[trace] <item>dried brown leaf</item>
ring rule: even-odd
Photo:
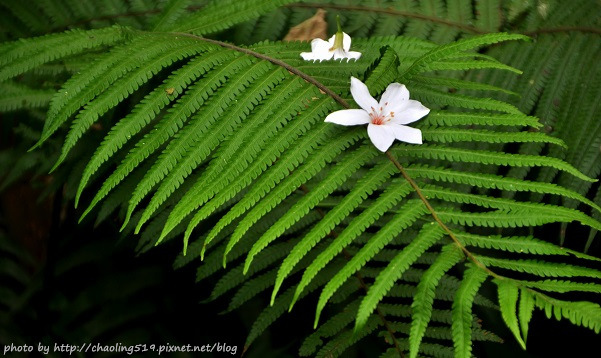
[[[291,28],[288,33],[284,38],[284,41],[309,41],[316,38],[326,39],[327,35],[327,23],[325,20],[326,11],[322,9],[318,9],[315,15],[310,18]]]

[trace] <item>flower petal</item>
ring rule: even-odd
[[[318,38],[312,40],[311,44],[312,52],[303,52],[299,55],[306,61],[312,60],[313,61],[319,60],[320,61],[332,59],[333,53],[328,50],[332,47],[328,42]]]
[[[321,53],[307,52],[303,52],[299,55],[306,61],[314,61],[319,60],[320,62],[326,60],[330,60],[332,57],[332,53]]]
[[[414,122],[427,115],[431,110],[422,105],[419,101],[413,100],[408,100],[403,108],[399,111],[394,113],[394,118],[393,116],[392,122],[398,124],[408,124]]]
[[[345,52],[348,52],[350,50],[351,42],[351,37],[347,34],[343,32],[343,48]]]
[[[356,103],[362,108],[369,113],[375,108],[378,107],[378,103],[370,94],[368,89],[366,85],[355,77],[351,77],[351,93]]]
[[[331,46],[329,42],[319,38],[316,38],[311,41],[311,48],[312,52],[319,52],[328,51]]]
[[[384,126],[394,135],[394,137],[400,141],[415,144],[423,144],[421,130],[414,128],[406,126],[391,123]]]
[[[383,108],[383,113],[396,112],[400,112],[407,103],[405,102],[409,100],[410,95],[405,85],[397,83],[392,83],[388,85],[380,100],[379,106]]]
[[[354,51],[348,51],[346,53],[347,63],[350,59],[354,59],[357,60],[361,57],[362,53]]]
[[[328,46],[328,50],[333,47],[334,47],[335,43],[335,36],[337,35],[333,35],[333,36],[329,38],[327,42],[329,47]]]
[[[370,123],[367,128],[368,134],[370,139],[377,149],[383,152],[386,152],[393,142],[395,137],[392,131],[387,128],[391,126],[379,125],[375,125]]]
[[[334,57],[333,55],[334,60],[342,59],[347,58],[347,53],[342,49],[336,49],[333,51]]]
[[[370,118],[368,113],[361,109],[349,109],[345,110],[341,110],[334,112],[330,114],[326,117],[325,122],[333,123],[346,126],[359,125],[366,124],[370,122]]]

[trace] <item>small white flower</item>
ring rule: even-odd
[[[338,32],[327,41],[317,38],[312,40],[311,45],[311,52],[303,52],[299,55],[305,60],[320,61],[333,59],[335,60],[347,58],[347,62],[351,59],[358,60],[361,56],[361,52],[350,51],[351,42],[351,38],[347,33],[342,32],[339,20],[337,17],[338,25]]]
[[[351,93],[355,101],[362,109],[350,109],[333,112],[326,117],[325,122],[333,123],[346,126],[368,124],[368,136],[379,151],[386,152],[395,139],[409,143],[422,144],[422,134],[419,129],[406,126],[405,125],[414,122],[427,115],[431,111],[418,101],[409,99],[409,92],[404,85],[397,83],[390,84],[382,95],[379,103],[371,96],[366,85],[356,78],[351,77]]]

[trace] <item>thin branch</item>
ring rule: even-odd
[[[363,6],[349,5],[325,4],[301,3],[295,3],[293,4],[285,5],[286,7],[309,8],[319,8],[339,10],[357,11],[378,13],[418,19],[433,22],[461,29],[471,33],[480,34],[490,33],[489,31],[460,23],[449,21],[441,18],[410,12],[398,10],[390,8],[380,8]]]
[[[451,27],[458,28],[470,33],[477,34],[483,34],[490,33],[490,31],[437,17],[411,12],[398,10],[390,8],[382,8],[354,5],[323,4],[311,3],[292,3],[284,6],[291,8],[309,8],[314,9],[321,8],[352,11],[378,13],[417,19],[445,25]],[[55,30],[81,26],[96,21],[104,21],[122,18],[147,16],[161,13],[161,9],[151,9],[153,10],[136,11],[100,16],[83,20],[53,29]],[[528,36],[534,36],[547,33],[576,32],[601,34],[601,28],[582,26],[559,26],[552,28],[543,28],[535,30],[521,32],[515,31]],[[192,12],[200,9],[204,6],[195,5],[187,6],[186,10]]]
[[[531,36],[535,36],[539,34],[551,33],[572,32],[593,33],[597,34],[601,34],[601,28],[591,27],[567,26],[558,26],[560,27],[548,28],[542,28],[530,31],[523,32],[524,35]]]
[[[247,48],[240,47],[232,44],[187,33],[171,32],[171,34],[192,38],[217,45],[221,47],[237,51],[270,62],[287,70],[291,73],[299,77],[315,86],[323,92],[328,95],[345,108],[349,108],[348,104],[345,100],[330,89],[312,77],[282,61],[257,52],[251,50]]]
[[[430,213],[433,218],[439,225],[472,262],[492,276],[499,279],[503,279],[503,277],[495,273],[483,264],[461,243],[450,229],[440,219],[435,211],[414,180],[411,178],[403,167],[389,151],[385,152],[389,159],[395,166],[415,191]]]
[[[390,8],[381,8],[356,5],[319,4],[315,3],[292,3],[284,6],[292,8],[318,8],[364,12],[368,12],[398,16],[417,19],[427,21],[461,29],[467,32],[475,34],[482,34],[493,33],[490,31],[437,17],[411,12],[398,10]],[[601,34],[601,28],[582,26],[559,26],[552,28],[543,28],[535,30],[522,32],[516,31],[514,32],[530,36],[547,33],[576,32]]]

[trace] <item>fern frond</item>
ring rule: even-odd
[[[217,39],[277,40],[288,25],[311,14],[312,4],[295,4],[280,9],[291,0],[166,1],[158,5],[148,1],[54,4],[53,0],[43,0],[39,12],[51,25],[36,24],[30,13],[13,19],[15,23],[30,21],[36,29],[80,26],[73,19],[88,27],[103,26],[114,18],[131,27],[69,32],[0,45],[0,79],[18,78],[1,83],[0,88],[15,88],[10,107],[28,109],[47,105],[48,98],[19,105],[13,98],[27,98],[28,88],[52,77],[42,88],[61,88],[52,100],[38,145],[57,137],[62,128],[68,127],[59,162],[66,181],[66,198],[75,195],[77,204],[86,187],[94,195],[82,218],[101,203],[99,221],[121,206],[125,215],[123,235],[143,231],[139,251],[183,235],[184,251],[174,265],[199,264],[198,280],[214,275],[229,262],[231,267],[218,279],[210,300],[232,293],[230,311],[271,290],[271,304],[252,326],[245,348],[297,301],[320,288],[314,326],[328,303],[348,309],[323,324],[301,352],[336,355],[370,333],[396,345],[385,356],[409,350],[411,355],[470,356],[472,340],[499,340],[479,327],[471,308],[474,304],[501,310],[502,317],[523,346],[535,306],[599,330],[599,306],[589,302],[573,306],[540,293],[598,295],[600,272],[590,264],[599,259],[525,235],[549,223],[578,222],[597,230],[601,224],[586,213],[600,214],[599,203],[585,197],[601,168],[597,163],[599,138],[582,138],[588,131],[594,137],[601,127],[588,124],[598,113],[598,101],[591,100],[600,90],[594,58],[600,47],[583,45],[596,35],[578,35],[574,45],[565,45],[563,35],[541,36],[531,49],[522,44],[495,46],[477,53],[473,49],[526,36],[505,34],[467,35],[500,28],[518,31],[505,20],[509,10],[496,1],[443,0],[349,3],[333,0],[323,4],[339,11],[348,33],[365,35],[366,39],[353,38],[353,49],[363,52],[360,62],[304,62],[299,53],[310,49],[309,43],[267,41],[243,48]],[[322,122],[327,113],[354,105],[349,90],[348,77],[363,78],[374,96],[380,94],[390,82],[403,82],[432,112],[418,124],[427,143],[420,146],[396,143],[385,157],[371,146],[363,128],[341,128]],[[578,107],[573,122],[580,131],[571,136],[566,121],[527,115],[569,116],[570,110],[555,104],[554,97],[566,94],[567,107]],[[489,275],[497,278],[499,306],[477,291]],[[43,156],[33,153],[14,168],[35,168]],[[448,274],[465,256],[468,262],[461,279]],[[396,36],[400,31],[438,42],[458,41],[442,46],[423,40]],[[552,12],[548,24],[560,23],[573,16]],[[557,74],[563,60],[583,66]],[[525,12],[520,24],[545,23]],[[586,61],[562,53],[568,50],[581,50]],[[101,121],[101,128],[83,140],[92,123]],[[578,83],[584,83],[592,94],[578,95]],[[300,277],[297,287],[286,286],[284,280]],[[446,231],[454,243],[440,245]],[[583,5],[576,12],[592,22]],[[96,30],[99,38],[83,43]],[[577,158],[570,147],[587,154]],[[359,304],[360,288],[368,294]],[[39,111],[26,111],[36,120]],[[539,60],[548,48],[550,57]],[[567,89],[546,88],[565,84]],[[579,212],[578,203],[589,206]]]
[[[400,157],[407,156],[417,156],[432,159],[439,159],[457,162],[478,163],[511,166],[547,166],[564,171],[582,180],[592,182],[597,181],[580,172],[572,166],[559,159],[548,157],[543,157],[527,155],[516,155],[512,154],[487,151],[476,151],[457,148],[443,147],[425,144],[419,147],[399,146],[391,150]]]
[[[72,115],[94,98],[109,88],[118,80],[139,67],[141,62],[145,62],[156,56],[161,56],[164,52],[180,46],[172,41],[167,37],[148,35],[137,36],[133,41],[115,48],[110,52],[101,57],[83,71],[75,75],[65,83],[53,99],[50,106],[42,135],[36,146],[40,145],[50,137]],[[185,40],[182,47],[194,47],[194,40]],[[198,51],[203,50],[203,45],[194,48]]]
[[[222,191],[206,205],[194,215],[186,231],[185,240],[191,233],[192,229],[226,199],[250,184],[250,179],[258,176],[269,164],[273,163],[274,158],[294,143],[296,144],[292,150],[284,152],[281,160],[272,167],[266,175],[261,176],[245,198],[238,203],[233,209],[217,223],[207,238],[208,243],[216,233],[233,218],[240,216],[260,199],[268,194],[265,200],[261,201],[241,223],[232,237],[231,241],[232,245],[245,230],[264,214],[260,211],[266,207],[270,209],[276,205],[299,186],[306,181],[309,174],[322,168],[326,161],[334,156],[356,140],[357,134],[350,136],[344,136],[330,147],[331,151],[326,157],[318,156],[311,164],[321,163],[309,172],[300,171],[292,175],[280,186],[274,188],[294,167],[300,164],[295,158],[304,158],[315,149],[316,145],[325,141],[328,133],[333,133],[325,125],[319,125],[305,136],[297,139],[301,132],[313,126],[318,118],[331,104],[326,100],[311,109],[300,114],[304,121],[297,121],[286,126],[283,131],[272,143],[275,144],[262,152],[248,168],[249,177],[234,177],[234,170],[229,170],[220,185],[223,186],[224,182],[232,181],[230,187]],[[259,212],[257,216],[252,214]],[[235,142],[236,137],[231,140]]]
[[[7,43],[0,45],[0,82],[17,76],[43,64],[87,51],[98,47],[114,45],[124,41],[127,35],[124,29],[117,26],[108,28],[84,31],[77,29],[64,33],[49,35]]]
[[[525,351],[526,347],[525,343],[520,333],[520,329],[518,325],[517,308],[518,296],[519,292],[518,287],[511,282],[500,280],[494,280],[498,287],[498,292],[499,304],[503,320],[509,328],[520,345]]]
[[[311,88],[301,88],[299,80],[292,79],[277,87],[274,93],[276,100],[266,102],[253,117],[258,120],[266,117],[270,118],[269,122],[264,124],[266,132],[259,132],[258,122],[236,133],[236,137],[230,138],[228,146],[224,149],[230,157],[239,154],[227,167],[215,165],[205,173],[204,177],[196,183],[193,188],[173,210],[161,236],[165,235],[187,215],[204,203],[237,177],[252,164],[258,164],[253,159],[257,156],[268,139],[275,134],[278,129],[303,107],[303,99],[315,95]],[[255,167],[251,168],[260,173],[265,164],[260,163]],[[290,128],[297,129],[305,129],[300,123],[296,123]],[[241,145],[246,142],[247,146],[244,151],[238,151]],[[301,103],[294,101],[286,101],[290,97],[300,99]],[[273,156],[268,156],[269,163],[273,162]],[[274,151],[282,150],[278,147],[271,147]],[[218,174],[222,180],[216,180]]]
[[[294,266],[322,239],[329,233],[365,199],[381,186],[395,171],[393,166],[388,163],[382,163],[369,171],[367,175],[360,180],[350,193],[334,208],[326,214],[320,222],[312,228],[310,232],[294,247],[283,261],[280,267],[272,295],[271,302],[275,299],[276,294],[282,283]]]
[[[140,163],[147,158],[170,138],[172,134],[178,131],[189,118],[188,116],[196,111],[200,105],[204,103],[210,93],[213,93],[218,85],[224,82],[230,74],[238,70],[242,67],[248,64],[248,59],[238,57],[230,58],[230,59],[221,65],[209,75],[205,77],[194,85],[189,92],[178,101],[178,106],[174,106],[168,115],[169,121],[165,120],[160,122],[155,126],[154,130],[145,135],[111,175],[106,179],[101,188],[97,193],[86,211],[88,212],[95,205],[113,188]]]
[[[333,294],[350,276],[356,272],[382,248],[404,229],[408,227],[426,212],[425,208],[418,201],[409,200],[401,208],[396,216],[385,226],[356,254],[353,257],[327,284],[323,289],[318,301],[314,326],[316,326],[320,315],[327,302]],[[428,237],[427,235],[425,238],[427,242]]]
[[[289,304],[293,294],[292,288],[290,288],[276,299],[273,305],[266,307],[257,318],[254,322],[245,343],[245,348],[247,348],[270,324],[274,322],[276,318],[280,316],[286,312],[286,308]],[[340,269],[340,261],[338,263],[330,266],[318,274],[313,282],[308,286],[306,291],[300,295],[304,296],[313,291],[328,281],[332,274]]]
[[[511,133],[502,133],[484,130],[448,129],[434,128],[436,129],[424,129],[422,132],[425,140],[441,143],[466,142],[508,143],[527,142],[532,142],[551,143],[562,147],[567,148],[566,144],[560,139],[548,136],[541,133],[527,133],[523,132]]]
[[[414,177],[423,177],[438,181],[463,184],[489,189],[500,189],[506,191],[527,191],[535,193],[541,193],[558,195],[577,200],[590,206],[601,213],[601,207],[579,194],[554,184],[539,182],[533,182],[495,175],[472,172],[462,172],[454,171],[450,169],[429,167],[424,165],[411,165],[406,170]]]
[[[417,85],[412,87],[411,93],[419,100],[423,100],[427,98],[430,102],[439,106],[447,106],[459,108],[497,111],[509,114],[521,114],[518,108],[508,103],[488,98],[483,98],[457,94],[452,94],[429,87]]]
[[[77,205],[81,193],[91,177],[99,168],[107,160],[131,138],[137,134],[142,128],[150,123],[159,113],[165,107],[179,95],[197,78],[221,63],[234,57],[234,54],[223,52],[214,52],[204,56],[195,58],[180,69],[176,71],[160,86],[147,95],[140,103],[135,106],[130,114],[116,124],[107,135],[97,149],[89,164],[85,167],[78,189],[76,200]],[[84,217],[95,204],[94,200],[83,215]],[[172,88],[174,92],[170,96],[166,91]],[[98,202],[103,196],[98,196]]]
[[[495,86],[477,82],[460,79],[438,77],[434,77],[422,75],[416,75],[414,78],[416,82],[422,83],[431,86],[441,86],[452,89],[461,90],[472,90],[487,91],[500,92],[517,96],[518,94],[514,92]],[[454,67],[453,70],[457,70]]]
[[[421,230],[417,237],[398,254],[378,276],[363,300],[357,314],[355,332],[361,329],[386,293],[391,288],[395,281],[399,279],[407,268],[424,252],[442,238],[443,232],[440,227],[432,223]]]
[[[186,11],[186,7],[191,3],[191,0],[170,0],[162,11],[161,16],[157,19],[153,29],[155,31],[165,31],[174,26],[174,24],[182,15]]]
[[[43,108],[48,105],[54,93],[54,91],[43,89],[34,89],[17,83],[5,82],[0,82],[0,111],[7,112],[24,109]]]
[[[203,111],[194,115],[189,121],[188,125],[178,132],[178,136],[169,143],[159,158],[132,194],[128,208],[125,224],[139,203],[151,190],[159,181],[161,185],[153,196],[151,201],[146,207],[143,214],[136,227],[136,233],[172,192],[176,190],[183,181],[196,167],[202,163],[228,131],[237,125],[261,98],[263,92],[254,90],[258,87],[251,87],[254,81],[258,79],[270,69],[266,63],[256,63],[238,71],[235,75],[231,75],[223,85],[226,89],[219,91],[207,100]],[[236,106],[234,111],[226,110],[243,90],[255,94],[250,98],[241,98],[245,101]],[[273,86],[282,76],[272,72],[271,76],[265,76],[264,81],[259,81],[261,88]],[[220,116],[228,116],[231,127],[225,125],[215,129],[215,123]],[[210,132],[212,132],[212,141],[201,140]]]
[[[472,307],[474,298],[481,285],[488,276],[486,272],[475,266],[469,265],[469,268],[465,271],[462,282],[456,294],[452,307],[453,320],[452,325],[452,329],[453,341],[455,349],[455,357],[470,357],[472,349]]]
[[[589,260],[599,261],[600,259],[568,249],[556,246],[550,243],[530,237],[520,237],[514,236],[510,237],[494,236],[485,236],[463,233],[456,233],[457,238],[461,240],[464,245],[505,251],[509,252],[524,253],[528,253],[540,255],[568,255],[572,254],[576,257]]]
[[[601,293],[601,284],[591,283],[575,282],[563,280],[543,280],[541,281],[521,281],[520,283],[521,285],[545,291],[552,292],[562,293],[573,292],[584,292]]]
[[[143,56],[138,57],[131,53],[128,60],[132,67],[141,62],[145,62],[145,66],[139,66],[125,77],[113,82],[109,80],[106,89],[93,100],[88,102],[72,122],[71,127],[64,142],[61,154],[54,167],[61,164],[69,152],[91,125],[110,109],[114,107],[132,94],[164,68],[176,62],[195,55],[202,51],[197,44],[192,41],[184,42],[177,46],[160,46],[156,48],[141,49]],[[51,117],[47,119],[58,127],[65,119]],[[129,70],[118,67],[114,73],[125,72]],[[123,61],[119,66],[127,66],[127,62]],[[97,81],[102,81],[102,78],[97,78]],[[47,131],[44,136],[49,136]],[[85,99],[79,102],[84,103]],[[81,73],[86,75],[85,71]]]
[[[354,240],[360,235],[388,210],[399,201],[410,193],[409,183],[393,183],[378,199],[351,222],[334,240],[328,247],[324,249],[316,259],[306,269],[296,289],[290,308],[291,309],[304,288],[321,269]]]
[[[354,320],[358,308],[360,303],[360,299],[357,299],[348,304],[338,313],[319,326],[315,331],[304,340],[299,351],[299,356],[308,356],[315,353],[318,347],[323,344],[323,338],[331,337],[335,335],[343,329]]]
[[[334,167],[328,175],[322,186],[315,188],[298,201],[296,205],[288,212],[273,226],[264,234],[260,237],[250,250],[245,262],[245,272],[247,271],[255,255],[272,241],[284,232],[284,230],[297,221],[316,205],[325,197],[335,190],[338,185],[347,179],[350,174],[358,169],[363,164],[375,156],[375,151],[370,146],[364,146],[354,152],[354,156],[348,156]]]
[[[470,50],[477,47],[510,40],[524,40],[528,38],[522,35],[521,35],[500,33],[498,34],[490,34],[472,37],[472,38],[461,40],[447,45],[441,46],[427,53],[413,63],[402,75],[403,80],[408,80],[417,74],[424,71],[430,64],[462,51]]]
[[[580,277],[601,278],[601,271],[589,268],[565,264],[560,264],[534,260],[513,260],[480,256],[478,257],[483,264],[509,270],[536,275],[543,277]]]
[[[527,202],[518,202],[502,198],[489,197],[481,195],[460,193],[429,185],[422,190],[425,195],[442,200],[451,202],[477,205],[486,208],[490,208],[508,212],[533,212],[548,215],[554,215],[560,219],[559,221],[572,220],[578,221],[593,228],[600,229],[601,223],[576,210],[553,205]]]
[[[543,125],[534,117],[527,116],[523,114],[492,114],[484,112],[468,113],[456,113],[445,111],[432,111],[424,120],[423,125],[448,126],[468,125],[473,126],[479,125],[486,126],[530,126],[535,128],[539,128]]]
[[[464,257],[455,245],[445,245],[441,253],[436,260],[424,274],[419,283],[411,307],[413,313],[412,318],[412,322],[409,337],[410,358],[417,357],[418,352],[427,327],[432,315],[433,304],[435,296],[435,289],[443,275],[459,262]]]
[[[568,319],[572,324],[579,325],[592,329],[596,333],[601,332],[601,308],[598,304],[584,301],[572,302],[563,301],[555,299],[537,292],[533,292],[535,306],[545,311],[547,318],[551,318],[553,316],[558,320],[562,318],[562,317]]]
[[[226,29],[234,25],[259,16],[282,5],[292,2],[292,0],[279,0],[275,1],[271,0],[222,0],[218,1],[213,1],[196,14],[187,17],[185,21],[173,28],[173,31],[188,32],[199,35],[203,35],[212,33]]]

